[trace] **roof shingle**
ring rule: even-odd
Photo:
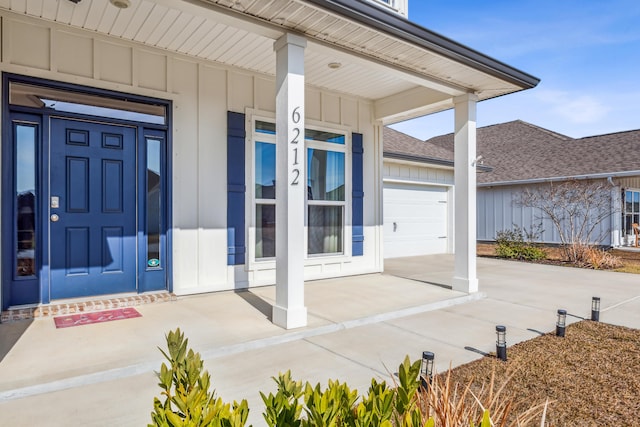
[[[627,131],[575,139],[516,119],[515,121],[479,128],[477,132],[477,153],[483,157],[484,164],[493,168],[490,172],[477,174],[478,183],[492,183],[580,176],[596,174],[619,173],[640,171],[640,130]],[[397,132],[391,139],[391,150],[406,151],[414,155],[428,157],[437,153],[443,153],[438,148],[453,155],[454,137],[453,133],[432,138],[428,140],[422,145],[416,143],[414,138],[407,136],[404,140],[399,141],[404,134]],[[387,152],[387,132],[385,131],[385,155]]]

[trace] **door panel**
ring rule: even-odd
[[[57,203],[50,203],[45,208],[50,219],[51,298],[56,299],[136,291],[136,258],[137,250],[136,227],[136,128],[60,118],[51,118],[51,143],[50,194],[52,198],[58,197]]]

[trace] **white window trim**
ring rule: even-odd
[[[309,141],[305,139],[305,154],[304,182],[307,183],[307,148],[314,148],[332,151],[345,152],[345,202],[325,201],[317,201],[313,203],[334,206],[343,202],[343,252],[334,254],[308,254],[308,202],[305,197],[304,219],[305,223],[304,232],[304,267],[328,263],[350,262],[352,258],[352,131],[351,127],[325,123],[305,118],[305,129],[337,133],[345,135],[345,145],[319,141]],[[246,204],[245,215],[246,243],[246,270],[251,271],[268,270],[275,269],[276,257],[256,259],[255,255],[256,217],[255,207],[258,199],[255,198],[255,142],[258,140],[269,143],[276,143],[276,136],[255,132],[255,121],[262,121],[275,123],[275,113],[261,110],[245,109],[245,160]]]
[[[402,15],[406,17],[408,15],[407,11],[408,1],[406,0],[368,0],[371,2],[376,4],[380,6]]]
[[[632,212],[627,212],[626,207],[626,192],[639,193],[640,193],[640,189],[634,188],[626,188],[624,189],[625,193],[625,199],[624,197],[625,202],[623,203],[622,210],[622,223],[623,233],[627,233],[624,235],[630,236],[634,236],[633,230],[627,230],[626,227],[626,218],[628,214],[632,215],[639,214],[640,216],[640,212],[633,212],[633,200],[632,203]]]

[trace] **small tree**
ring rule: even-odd
[[[525,189],[515,196],[514,203],[519,206],[537,209],[540,213],[536,220],[550,220],[558,234],[562,246],[563,254],[568,261],[577,263],[581,262],[586,249],[593,245],[600,244],[607,233],[598,233],[599,225],[611,216],[618,208],[612,209],[611,200],[610,185],[605,181],[585,181],[572,180],[555,183],[551,182],[545,185]]]

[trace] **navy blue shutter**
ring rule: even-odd
[[[363,243],[364,239],[363,226],[363,199],[364,195],[363,188],[363,135],[358,133],[353,133],[352,136],[352,256],[363,256]]]
[[[228,265],[241,265],[245,263],[245,194],[246,190],[245,179],[245,114],[227,111],[227,215]]]

